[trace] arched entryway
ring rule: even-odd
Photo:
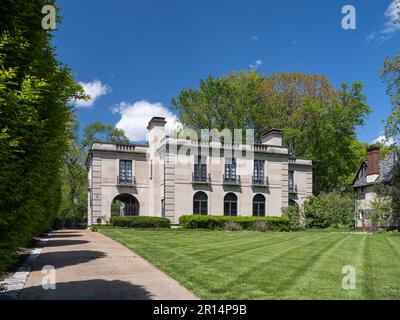
[[[113,199],[111,209],[111,215],[114,216],[122,215],[123,216],[139,216],[140,212],[140,206],[138,201],[133,195],[129,194],[120,194]]]

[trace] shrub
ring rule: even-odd
[[[115,216],[110,218],[110,222],[111,226],[129,228],[170,228],[170,221],[168,218],[156,217],[134,216]]]
[[[250,230],[261,232],[266,232],[268,228],[267,229],[267,225],[265,221],[258,220],[251,223],[250,224],[248,228]]]
[[[335,191],[333,192],[320,194],[319,196],[312,196],[307,199],[304,204],[304,214],[307,226],[314,228],[322,228],[346,226],[352,225],[354,213],[354,208],[355,208],[353,196],[350,194],[345,194]]]
[[[224,230],[229,231],[238,231],[242,229],[240,225],[236,222],[232,221],[226,221],[224,224]]]
[[[239,224],[242,229],[249,229],[250,225],[256,221],[265,221],[266,226],[268,230],[273,231],[289,231],[289,222],[288,218],[282,217],[240,217],[218,216],[190,215],[186,215],[180,217],[179,221],[182,228],[189,229],[217,229],[221,230],[224,229],[225,222],[229,221],[233,221]]]
[[[288,218],[289,222],[289,226],[290,230],[295,231],[301,230],[304,227],[301,220],[301,216],[300,207],[298,206],[290,206],[282,209],[283,217],[284,217]]]

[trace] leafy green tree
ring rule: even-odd
[[[0,247],[0,272],[15,258],[14,253],[17,247],[23,245],[33,236],[48,228],[59,208],[61,197],[61,183],[60,170],[62,158],[67,149],[67,129],[71,111],[67,103],[73,99],[85,98],[81,86],[73,81],[71,71],[57,60],[51,42],[52,34],[44,30],[41,24],[43,16],[41,12],[43,6],[49,4],[54,5],[54,1],[40,0],[25,1],[11,0],[2,0],[0,7],[0,232],[1,236]]]
[[[122,130],[116,129],[114,127],[97,122],[89,125],[83,130],[83,135],[81,138],[79,123],[72,117],[69,130],[68,150],[64,158],[63,165],[61,170],[62,184],[62,194],[61,207],[57,216],[56,224],[58,227],[73,226],[85,223],[87,219],[87,180],[88,174],[86,166],[86,159],[88,150],[94,142],[129,143],[129,141]]]
[[[310,196],[304,203],[304,215],[307,227],[315,228],[342,227],[344,226],[349,227],[354,227],[354,212],[355,204],[353,196],[351,193],[344,193],[336,191],[328,193],[323,193],[317,196]]]
[[[84,130],[83,137],[80,142],[81,150],[85,150],[91,146],[94,142],[106,142],[113,143],[128,144],[129,140],[126,136],[123,130],[115,128],[112,126],[104,124],[100,122],[94,122],[86,127]]]
[[[381,75],[387,85],[387,93],[390,97],[392,106],[392,111],[387,120],[386,130],[386,136],[390,138],[394,138],[397,143],[400,137],[400,51],[393,58],[385,57],[383,70],[381,71]]]
[[[206,80],[201,80],[199,88],[182,90],[178,97],[172,98],[172,104],[184,126],[199,130],[204,129],[255,129],[256,140],[267,130],[274,128],[284,129],[284,140],[293,155],[312,159],[315,167],[314,176],[314,193],[326,192],[339,188],[348,187],[361,160],[365,158],[365,146],[356,139],[356,127],[363,124],[370,110],[362,93],[362,84],[356,83],[350,86],[344,85],[336,91],[325,77],[295,73],[274,75],[262,77],[253,72],[232,73],[228,76],[219,78],[210,77]]]

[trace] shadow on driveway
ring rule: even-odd
[[[52,247],[65,246],[80,245],[89,243],[89,241],[83,240],[73,240],[55,239],[49,239],[45,245],[47,247]]]
[[[82,264],[94,260],[106,257],[105,253],[100,251],[82,250],[80,251],[72,251],[50,252],[46,252],[41,254],[38,260],[33,269],[33,271],[42,270],[43,266],[47,265],[51,265],[58,269],[64,267]]]
[[[24,289],[20,297],[20,300],[151,300],[152,296],[145,288],[139,285],[135,285],[128,282],[118,280],[108,281],[94,279],[96,280],[77,281],[57,283],[55,290],[46,290],[39,286],[30,287]]]
[[[75,233],[70,233],[66,234],[60,234],[52,235],[51,237],[52,239],[67,238],[78,237],[82,237],[82,235]]]

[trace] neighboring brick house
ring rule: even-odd
[[[282,144],[282,130],[272,130],[264,134],[260,144],[243,144],[231,145],[214,142],[193,141],[189,139],[179,139],[166,136],[164,129],[166,122],[164,118],[154,117],[148,125],[149,143],[145,145],[135,144],[124,145],[104,143],[94,143],[88,156],[87,165],[89,173],[88,224],[107,223],[111,215],[111,206],[114,201],[118,200],[124,203],[122,213],[126,215],[163,216],[169,218],[174,225],[178,223],[181,215],[194,214],[245,216],[280,216],[282,207],[303,203],[305,198],[312,194],[312,161],[290,157],[288,150]],[[193,153],[196,149],[211,150],[210,154],[203,155],[202,151]],[[177,153],[176,150],[183,147],[189,149],[185,154]],[[252,151],[252,157],[242,155],[246,151]],[[230,152],[234,157],[226,157]]]
[[[370,226],[370,217],[374,214],[373,203],[377,200],[376,185],[380,183],[387,184],[391,183],[393,170],[396,164],[399,160],[398,154],[393,150],[388,156],[381,160],[380,159],[380,147],[376,145],[371,145],[368,150],[368,157],[367,161],[364,161],[360,167],[353,182],[353,188],[355,192],[356,202],[355,218],[357,228],[362,228]]]

